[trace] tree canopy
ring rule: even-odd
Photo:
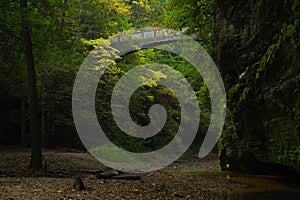
[[[139,28],[152,26],[157,27],[165,27],[184,31],[188,34],[197,34],[197,40],[210,52],[212,48],[213,34],[213,1],[207,0],[196,1],[192,0],[183,1],[171,0],[68,0],[51,0],[47,1],[27,0],[26,18],[22,17],[24,10],[20,9],[19,2],[10,0],[2,0],[0,4],[0,45],[1,49],[0,64],[0,77],[1,95],[8,96],[11,88],[17,86],[25,86],[27,91],[33,89],[27,87],[27,78],[32,79],[26,69],[26,54],[24,50],[24,37],[22,40],[22,22],[28,24],[28,29],[32,43],[32,58],[35,64],[37,96],[39,103],[50,110],[54,119],[57,123],[73,125],[71,106],[72,89],[76,74],[81,64],[90,51],[100,42],[117,33],[135,28]],[[98,100],[98,105],[99,118],[106,121],[105,125],[109,133],[117,134],[118,127],[113,123],[109,104],[111,92],[115,83],[122,75],[135,66],[154,62],[167,64],[182,73],[191,83],[199,98],[199,102],[204,110],[203,131],[209,122],[209,106],[206,87],[201,78],[190,64],[178,56],[165,52],[152,49],[146,49],[134,53],[123,58],[117,63],[109,68],[99,83]],[[169,123],[160,135],[152,141],[131,140],[122,135],[115,142],[124,147],[129,143],[136,148],[145,151],[153,149],[155,145],[161,146],[172,137],[174,132],[174,125],[178,124],[180,111],[177,100],[168,89],[163,87],[146,85],[138,90],[132,98],[131,111],[136,122],[143,125],[148,123],[147,110],[152,103],[160,103],[165,105],[169,113],[168,118]],[[161,74],[156,74],[158,79]]]

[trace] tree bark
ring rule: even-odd
[[[27,68],[28,74],[28,91],[29,97],[30,125],[31,147],[31,153],[30,168],[33,172],[37,172],[41,170],[42,166],[41,138],[41,130],[39,125],[38,110],[38,105],[37,90],[36,83],[35,66],[33,53],[32,48],[32,44],[29,25],[28,16],[27,4],[27,0],[20,0],[21,17],[22,25],[22,34],[24,45],[24,51],[26,59]]]

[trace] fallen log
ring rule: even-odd
[[[141,176],[137,175],[119,175],[117,176],[113,176],[112,179],[116,179],[131,180],[137,180],[141,179]]]
[[[132,180],[137,180],[141,179],[141,176],[137,175],[127,174],[120,175],[117,171],[111,171],[113,172],[108,172],[100,173],[96,175],[96,178],[105,179],[115,179]]]

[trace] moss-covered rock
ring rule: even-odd
[[[283,170],[300,172],[300,50],[299,39],[300,3],[296,0],[280,0],[276,1],[268,0],[251,0],[245,1],[217,0],[216,25],[216,47],[217,63],[224,79],[228,97],[228,113],[226,124],[219,145],[222,169],[242,170],[248,172],[285,171]]]

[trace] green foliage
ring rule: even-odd
[[[256,75],[255,79],[258,80],[267,69],[267,67],[275,61],[277,54],[278,50],[287,42],[291,43],[291,46],[295,49],[299,47],[300,42],[299,41],[299,36],[297,30],[299,30],[300,5],[299,1],[295,0],[292,7],[292,11],[295,17],[293,20],[290,24],[284,23],[283,24],[279,33],[275,34],[273,38],[273,44],[270,45],[263,56],[262,57],[258,62],[254,64],[254,67],[258,66],[257,67]]]
[[[112,34],[124,30],[128,29],[130,27],[128,23],[130,11],[128,6],[122,1],[118,0],[103,0],[97,1],[94,0],[90,1],[81,1],[79,7],[78,14],[77,31],[79,37],[83,37],[87,39],[97,39],[101,37],[106,38]]]
[[[97,108],[100,123],[105,122],[101,125],[108,134],[106,135],[119,146],[121,146],[135,152],[148,151],[159,146],[161,147],[165,145],[167,141],[173,138],[177,130],[172,130],[178,126],[178,111],[171,109],[171,107],[178,107],[176,99],[174,99],[173,95],[169,90],[164,87],[157,85],[157,81],[162,78],[167,78],[162,72],[154,71],[149,74],[149,77],[141,77],[146,80],[151,77],[150,83],[142,87],[135,92],[131,98],[130,103],[130,109],[132,118],[138,125],[145,125],[151,122],[147,114],[150,106],[156,103],[163,104],[168,112],[168,125],[161,130],[160,136],[144,139],[132,138],[125,134],[118,128],[113,119],[110,108],[110,96],[116,83],[125,72],[138,65],[150,62],[150,58],[153,57],[153,50],[146,49],[148,50],[139,51],[133,54],[129,55],[118,63],[117,66],[111,66],[108,71],[104,74],[102,79],[100,80],[99,89],[97,93]],[[121,72],[118,74],[114,74],[110,72],[112,70]],[[149,52],[149,57],[148,59],[147,52]]]
[[[166,6],[167,13],[166,22],[167,26],[176,30],[180,29],[185,31],[188,34],[197,34],[197,39],[204,48],[209,52],[211,52],[213,47],[214,31],[214,16],[215,8],[213,0],[168,0]]]
[[[0,46],[1,50],[0,55],[0,65],[1,63],[0,72],[0,84],[3,92],[8,93],[12,85],[16,83],[20,83],[22,80],[26,80],[26,74],[27,72],[23,58],[25,57],[20,53],[22,48],[23,48],[21,40],[21,24],[20,20],[21,18],[19,8],[19,2],[13,2],[15,1],[10,2],[0,1],[0,13],[1,11],[0,20]]]
[[[38,94],[44,107],[51,109],[53,118],[58,121],[72,125],[73,121],[71,111],[71,100],[73,83],[76,76],[76,73],[85,57],[102,39],[120,31],[127,29],[131,26],[128,22],[130,13],[129,6],[122,1],[116,0],[84,1],[80,0],[70,1],[51,0],[42,2],[32,1],[28,1],[28,18],[31,29],[34,56],[36,65]],[[18,87],[24,84],[27,74],[23,52],[23,45],[20,41],[20,32],[21,28],[20,23],[19,2],[7,1],[0,2],[1,11],[0,24],[1,25],[0,32],[2,50],[0,60],[1,65],[0,72],[0,85],[7,90],[2,92],[7,94],[11,87]]]
[[[169,89],[157,84],[157,81],[161,79],[173,79],[165,75],[163,71],[151,71],[143,77],[141,77],[141,81],[147,80],[147,84],[135,91],[130,100],[130,111],[133,121],[137,124],[142,126],[150,123],[150,119],[147,113],[150,107],[154,104],[160,104],[164,106],[168,115],[165,126],[160,133],[153,137],[142,139],[133,138],[123,133],[114,122],[111,112],[110,97],[116,83],[122,77],[124,73],[137,66],[142,66],[147,67],[147,64],[155,63],[166,64],[180,72],[188,79],[195,91],[199,99],[199,104],[201,108],[201,121],[199,133],[204,135],[210,121],[210,101],[206,85],[203,85],[202,78],[189,63],[178,56],[163,51],[151,49],[144,49],[131,54],[121,59],[115,65],[111,65],[104,74],[100,81],[97,93],[96,106],[100,124],[107,136],[117,145],[130,151],[137,152],[146,152],[161,148],[167,144],[176,135],[180,120],[180,108],[176,97]]]
[[[224,127],[223,132],[218,142],[218,146],[220,150],[225,150],[225,153],[227,157],[235,157],[240,158],[245,152],[249,151],[249,147],[247,143],[247,139],[242,137],[239,135],[238,130],[238,124],[235,123],[232,112],[228,109],[227,108],[226,114],[227,112],[226,119],[226,123]],[[221,151],[218,152],[221,153]]]
[[[279,100],[277,104],[280,111],[275,113],[263,114],[263,117],[257,116],[261,121],[245,116],[245,112],[250,115],[254,113],[246,110],[253,106],[248,102],[254,102],[258,103],[261,99],[266,100],[258,96],[260,91],[256,91],[261,88],[260,82],[262,84],[267,71],[271,72],[271,67],[278,65],[277,60],[280,56],[281,48],[285,47],[292,48],[293,53],[299,50],[299,19],[300,13],[299,11],[300,5],[299,1],[293,1],[291,18],[281,25],[281,29],[275,34],[270,45],[266,50],[257,63],[253,65],[254,70],[252,69],[248,71],[248,77],[237,83],[227,92],[229,103],[232,109],[227,111],[226,125],[219,141],[219,148],[228,160],[242,157],[248,153],[252,154],[260,161],[274,163],[279,163],[291,166],[298,170],[300,161],[299,150],[299,133],[297,127],[296,117],[292,118],[289,116],[294,116],[293,104],[289,107]],[[251,128],[251,122],[258,123]],[[268,110],[273,110],[273,108],[268,108]],[[254,130],[256,125],[256,130]]]
[[[158,27],[162,26],[164,20],[165,14],[164,6],[165,2],[165,0],[138,0],[134,1],[128,1],[128,3],[127,3],[131,8],[130,22],[132,26],[137,28],[146,27]]]
[[[246,89],[245,87],[240,97],[239,101],[240,103],[246,100],[247,100],[249,94],[250,88],[246,87]]]
[[[268,150],[268,160],[271,162],[280,163],[289,164],[295,167],[296,168],[298,168],[300,163],[300,148],[298,147],[294,147],[286,148],[286,146],[278,147],[278,146],[276,147],[270,147]]]
[[[187,1],[143,0],[130,1],[124,0],[91,0],[87,1],[79,0],[51,0],[42,2],[34,1],[28,1],[28,18],[31,29],[34,56],[36,65],[38,95],[44,107],[51,110],[51,116],[59,123],[73,125],[71,102],[73,84],[78,69],[90,51],[102,44],[108,49],[110,44],[105,44],[104,39],[133,27],[157,26],[159,27],[167,25],[171,28],[188,28],[188,33],[197,34],[202,42],[210,49],[212,44],[213,26],[213,1]],[[156,103],[162,104],[168,112],[168,122],[158,137],[142,140],[133,140],[122,134],[113,122],[110,107],[110,96],[116,83],[127,71],[136,66],[152,63],[167,64],[183,74],[188,80],[196,92],[201,109],[202,126],[207,127],[210,119],[210,106],[207,88],[202,82],[202,78],[194,68],[186,61],[180,57],[167,52],[150,49],[146,49],[134,53],[122,59],[115,55],[108,55],[102,54],[101,61],[112,63],[99,82],[96,102],[99,121],[103,121],[108,133],[112,139],[117,138],[116,143],[120,146],[130,146],[132,151],[149,151],[157,146],[161,147],[170,141],[176,132],[180,119],[180,109],[177,99],[170,90],[157,84],[157,80],[169,78],[162,72],[153,72],[143,79],[147,80],[151,77],[151,82],[136,91],[132,97],[130,107],[134,121],[138,124],[144,125],[150,122],[147,112],[150,106]],[[20,41],[21,32],[19,2],[15,1],[0,1],[0,8],[0,44],[1,48],[0,65],[0,78],[1,94],[8,95],[11,87],[23,85],[27,75],[23,50],[23,45]],[[118,64],[106,58],[110,56],[120,59]],[[101,63],[93,69],[98,70],[102,67]],[[109,147],[104,147],[104,151],[108,151]],[[204,132],[204,128],[200,132]]]

